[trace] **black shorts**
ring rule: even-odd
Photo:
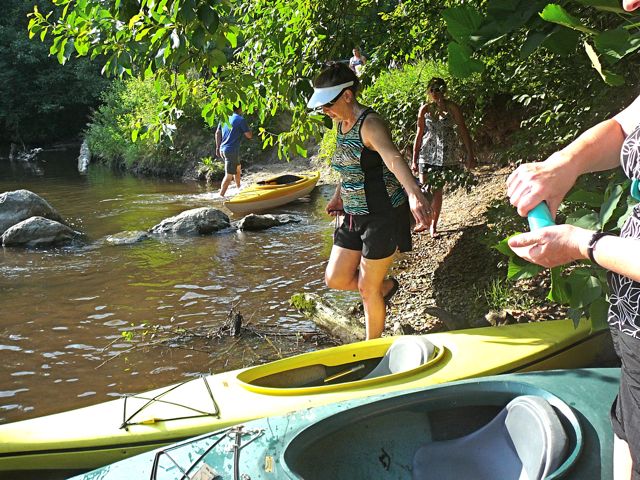
[[[633,465],[633,480],[640,480],[640,340],[612,328],[612,336],[616,350],[622,361],[620,386],[618,395],[614,401],[611,411],[611,419],[614,433],[629,444]]]
[[[239,154],[239,150],[232,150],[230,151],[225,151],[221,152],[223,158],[225,163],[225,173],[228,174],[235,175],[237,172],[237,168],[240,164]]]
[[[342,218],[342,222],[336,229],[334,233],[334,245],[347,249],[361,251],[363,257],[371,260],[388,258],[397,251],[403,252],[410,251],[412,247],[411,241],[410,212],[407,201],[386,214],[351,215],[346,213]]]

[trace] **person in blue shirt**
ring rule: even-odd
[[[241,171],[240,156],[240,143],[243,136],[248,139],[252,139],[252,132],[242,114],[241,104],[234,107],[234,113],[229,117],[228,122],[219,124],[216,131],[216,156],[224,159],[225,165],[225,176],[222,182],[219,194],[223,198],[231,182],[235,178],[236,187],[240,188]]]

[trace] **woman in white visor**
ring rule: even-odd
[[[336,63],[323,70],[314,81],[314,93],[308,103],[309,108],[320,109],[337,123],[337,143],[331,166],[340,174],[340,181],[326,208],[328,214],[337,217],[333,246],[324,278],[328,287],[342,290],[359,291],[363,301],[366,324],[366,339],[379,338],[384,330],[387,303],[399,288],[396,278],[386,278],[396,251],[404,252],[411,250],[410,211],[416,220],[416,230],[426,228],[430,223],[430,205],[420,190],[406,162],[392,141],[390,133],[383,119],[371,109],[360,104],[356,97],[358,78],[346,64]]]

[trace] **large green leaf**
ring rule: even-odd
[[[593,48],[589,43],[585,41],[584,43],[584,47],[587,54],[592,63],[593,68],[598,72],[603,80],[608,84],[612,86],[620,86],[624,84],[624,78],[619,75],[609,71],[603,69],[597,54]]]
[[[529,31],[526,39],[521,48],[520,54],[520,58],[524,59],[531,55],[547,38],[549,34],[542,32],[530,30],[532,31]]]
[[[619,230],[622,227],[628,218],[633,212],[638,202],[633,199],[630,195],[627,199],[627,204],[625,212],[620,216],[617,222],[616,226]]]
[[[510,237],[509,237],[502,240],[497,244],[492,247],[504,255],[510,257],[516,254],[512,251],[508,244],[508,241]]]
[[[458,43],[466,45],[470,42],[470,37],[476,33],[482,23],[482,17],[477,10],[469,6],[462,6],[449,8],[443,11],[442,16],[446,23],[448,32]]]
[[[600,192],[589,191],[582,189],[578,189],[573,191],[565,198],[565,202],[583,203],[589,206],[596,208],[601,206],[604,201],[604,194]]]
[[[554,53],[565,56],[574,54],[581,34],[575,30],[568,29],[563,27],[559,27],[550,34],[547,37],[542,43],[542,45]]]
[[[586,26],[577,18],[568,13],[563,7],[557,4],[548,4],[544,9],[540,15],[540,17],[549,22],[556,23],[563,26],[586,33],[592,34],[596,34],[597,31]]]
[[[516,256],[513,256],[509,259],[507,276],[510,280],[514,280],[529,278],[533,277],[542,271],[544,267],[534,264],[530,263]]]
[[[567,281],[561,276],[562,271],[562,267],[555,267],[551,269],[551,288],[548,294],[547,298],[552,301],[562,304],[568,304],[570,300],[570,294],[568,288]]]
[[[598,278],[590,274],[589,269],[574,269],[566,280],[570,294],[570,302],[569,300],[570,309],[574,313],[569,315],[576,321],[574,314],[578,312],[581,314],[591,313],[591,305],[603,298],[603,290]],[[594,313],[598,313],[596,310]]]
[[[600,217],[597,213],[587,209],[580,209],[567,216],[566,223],[574,226],[591,230],[601,230],[602,226],[600,222]]]
[[[599,214],[600,224],[603,226],[607,224],[617,206],[620,199],[624,191],[622,186],[618,184],[619,185],[614,185],[612,189],[607,189],[607,197],[600,210],[600,216]]]
[[[589,316],[591,320],[593,329],[597,330],[605,328],[607,325],[607,321],[609,305],[605,298],[602,296],[593,301],[589,307]]]
[[[594,43],[596,50],[603,55],[609,64],[614,64],[625,56],[637,50],[640,46],[640,37],[636,36],[631,36],[624,28],[617,28],[617,29],[605,31],[595,36]]]
[[[587,6],[593,7],[599,10],[617,13],[626,13],[624,9],[621,6],[621,0],[573,0],[573,1],[581,4]]]
[[[472,53],[471,49],[468,47],[452,41],[448,46],[448,64],[450,73],[459,78],[465,78],[475,73],[481,73],[485,68],[483,63],[471,57]]]

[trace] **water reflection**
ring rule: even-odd
[[[206,237],[186,238],[155,237],[130,246],[115,246],[101,240],[122,231],[145,230],[169,216],[191,208],[222,205],[213,195],[217,187],[116,175],[93,165],[85,176],[76,171],[77,151],[41,153],[38,163],[43,174],[0,163],[0,192],[24,187],[42,196],[79,230],[87,235],[89,245],[46,250],[0,249],[0,349],[4,358],[0,370],[0,422],[12,421],[95,403],[118,395],[163,386],[197,374],[240,367],[274,353],[265,342],[249,338],[236,344],[224,339],[213,356],[179,346],[150,352],[132,350],[122,332],[141,330],[144,323],[168,326],[221,325],[233,305],[253,324],[290,332],[311,329],[311,324],[287,304],[291,294],[302,291],[326,291],[322,281],[324,266],[331,247],[331,223],[324,213],[325,198],[333,193],[333,187],[315,189],[310,202],[293,203],[276,211],[301,216],[304,222],[260,232],[241,233],[231,228]]]

